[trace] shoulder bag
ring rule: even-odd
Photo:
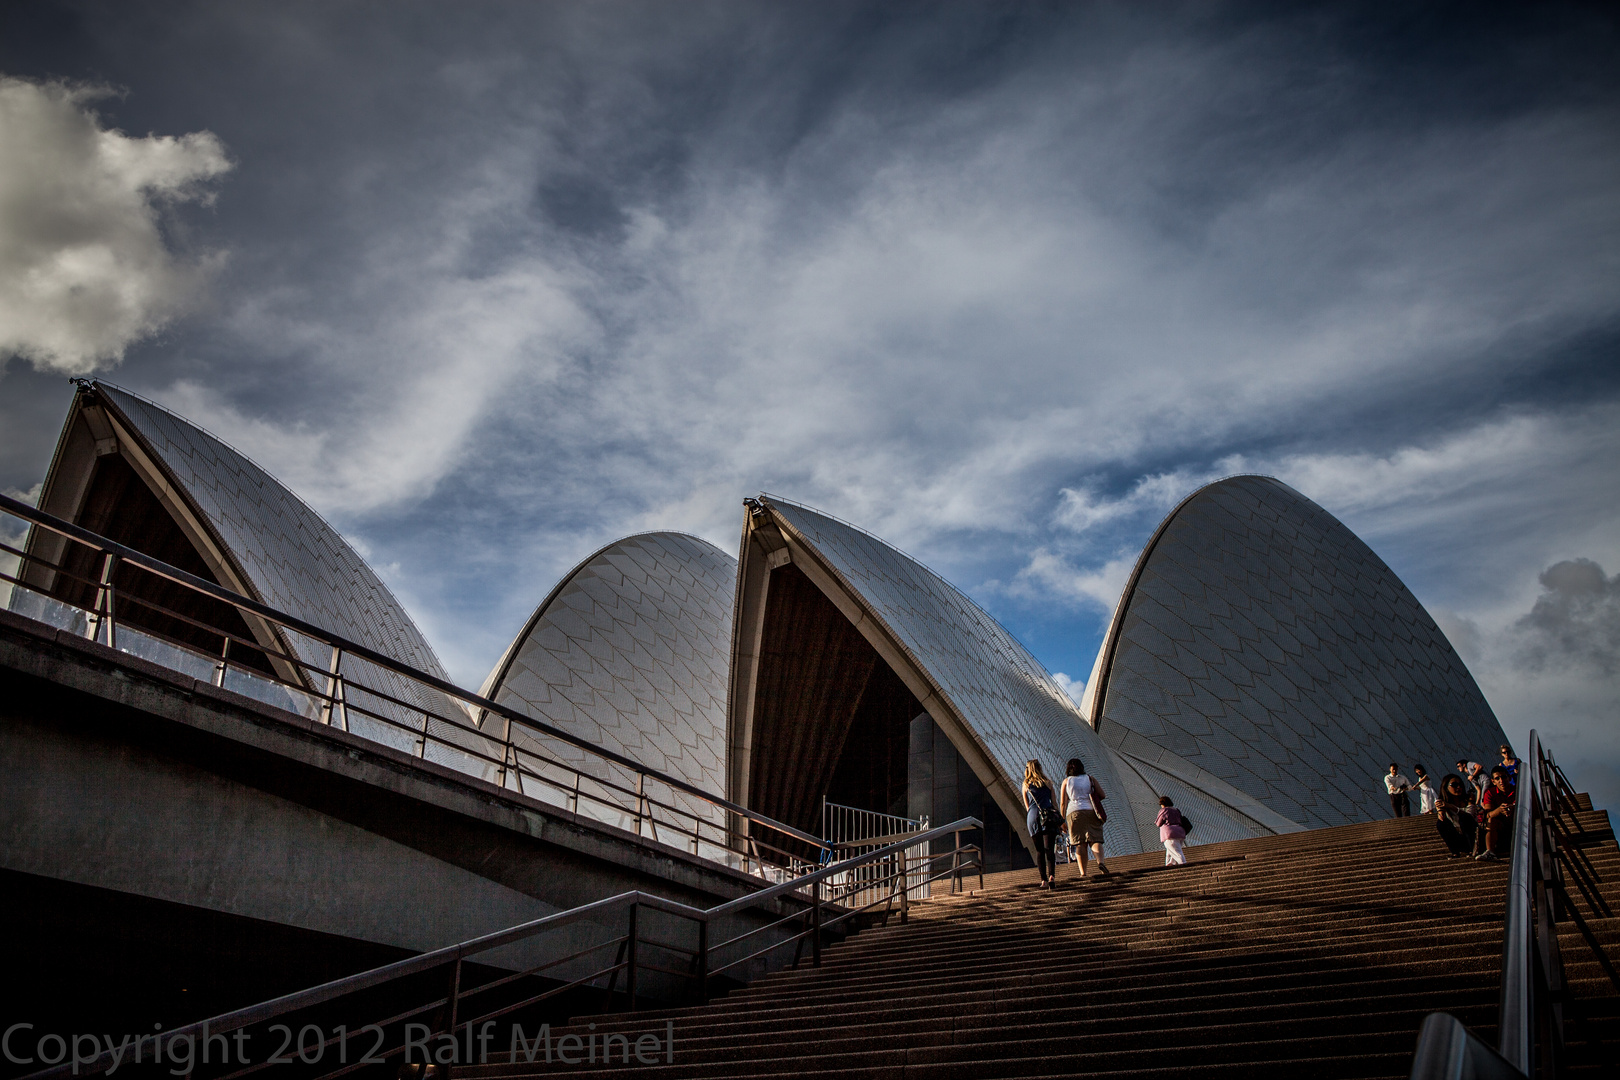
[[[1039,816],[1042,833],[1056,835],[1062,832],[1063,821],[1054,804],[1055,800],[1052,791],[1049,787],[1044,786],[1035,790],[1037,804],[1040,809]]]
[[[1098,797],[1095,782],[1091,784],[1090,799],[1092,808],[1100,823],[1106,823],[1107,819],[1107,814],[1102,805],[1103,800]]]

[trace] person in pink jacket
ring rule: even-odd
[[[1184,846],[1186,830],[1181,812],[1174,807],[1172,799],[1166,795],[1160,799],[1161,808],[1156,821],[1160,831],[1160,836],[1166,851],[1165,865],[1186,865]]]

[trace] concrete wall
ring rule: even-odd
[[[704,908],[760,888],[757,880],[475,779],[275,709],[24,618],[0,612],[0,870],[410,951],[440,947],[635,887]],[[711,930],[712,941],[792,909],[776,905]],[[652,921],[649,933],[679,943],[696,938],[692,924]],[[624,931],[616,926],[570,931],[574,943]]]

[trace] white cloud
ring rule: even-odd
[[[956,528],[1037,529],[1053,476],[1234,439],[1255,422],[1294,423],[1312,411],[1372,399],[1413,376],[1471,378],[1483,351],[1528,323],[1591,320],[1612,303],[1590,280],[1532,280],[1503,271],[1545,243],[1541,233],[1480,228],[1482,215],[1512,204],[1567,241],[1578,213],[1590,227],[1615,215],[1583,195],[1568,213],[1533,193],[1588,182],[1612,146],[1561,117],[1495,132],[1449,131],[1283,168],[1274,182],[1233,203],[1194,241],[1172,240],[1108,205],[1098,184],[1068,156],[1082,143],[1096,155],[1124,151],[1140,133],[1115,117],[1074,117],[1000,103],[950,110],[882,142],[854,115],[822,133],[788,162],[778,183],[696,168],[694,206],[663,215],[643,209],[617,288],[591,295],[627,333],[592,370],[590,429],[613,431],[616,447],[640,454],[659,502],[669,479],[746,491],[761,485],[805,498],[916,548]],[[1058,523],[1086,527],[1149,505],[1165,508],[1169,489],[1256,462],[1235,461],[1143,482],[1124,506],[1069,485]],[[828,206],[802,200],[806,175],[834,166],[849,196]],[[1556,180],[1518,152],[1557,146],[1581,181]],[[1569,255],[1595,270],[1593,243],[1571,240]],[[1324,244],[1346,254],[1335,264],[1320,263]],[[1411,475],[1419,462],[1398,461],[1393,471]]]
[[[1507,487],[1522,482],[1528,474],[1542,473],[1547,456],[1571,449],[1567,435],[1570,417],[1527,414],[1489,421],[1425,444],[1410,444],[1385,452],[1293,454],[1269,464],[1281,479],[1344,513],[1401,505],[1430,504],[1437,498],[1467,498],[1487,492],[1495,502]],[[1587,449],[1586,432],[1582,432],[1580,451]]]
[[[1086,686],[1085,681],[1075,682],[1064,672],[1053,672],[1053,678],[1066,695],[1079,707],[1083,697]]]
[[[1244,457],[1230,454],[1207,469],[1183,468],[1141,477],[1124,496],[1114,499],[1098,496],[1094,489],[1083,487],[1059,489],[1059,506],[1053,515],[1053,524],[1074,533],[1082,533],[1097,526],[1151,512],[1163,515],[1194,490],[1220,478],[1248,471]]]
[[[290,463],[268,462],[323,505],[370,509],[407,505],[459,469],[484,466],[491,431],[518,443],[543,470],[502,468],[498,483],[511,497],[560,504],[566,517],[612,490],[617,523],[655,519],[712,536],[733,533],[736,498],[764,487],[823,506],[920,552],[952,530],[1000,530],[1038,539],[1059,489],[1058,525],[1081,533],[1152,506],[1221,464],[1168,474],[1113,503],[1077,482],[1134,460],[1170,460],[1384,393],[1404,380],[1466,377],[1483,350],[1527,326],[1586,324],[1613,306],[1601,269],[1615,206],[1604,197],[1615,143],[1598,116],[1535,113],[1344,138],[1321,152],[1276,154],[1262,168],[1221,160],[1215,197],[1188,223],[1163,218],[1165,186],[1206,181],[1181,173],[1201,123],[1225,123],[1229,104],[1267,102],[1278,42],[1241,37],[1221,42],[1136,43],[1126,63],[1044,63],[957,97],[894,100],[841,96],[778,157],[757,168],[757,127],[773,98],[659,132],[679,168],[667,190],[616,172],[615,130],[642,139],[657,87],[605,52],[581,87],[580,115],[553,114],[549,90],[506,84],[507,67],[478,68],[478,110],[458,115],[457,154],[429,158],[398,207],[372,202],[391,163],[370,159],[322,187],[323,197],[350,198],[361,271],[332,281],[294,263],[236,298],[232,325],[244,347],[297,361],[306,402],[276,418]],[[581,239],[536,212],[536,193],[557,175],[596,177],[624,228]],[[365,408],[328,407],[346,396]]]
[[[481,425],[514,390],[551,384],[567,371],[580,342],[597,332],[557,270],[533,257],[516,258],[497,272],[471,277],[460,271],[455,249],[467,242],[458,227],[441,227],[377,252],[362,290],[389,296],[387,317],[366,337],[351,336],[303,296],[270,296],[246,306],[236,317],[243,334],[266,333],[297,339],[310,356],[317,379],[326,383],[364,382],[365,407],[333,413],[313,401],[308,413],[275,420],[251,416],[211,387],[182,379],[160,395],[166,404],[231,441],[324,511],[357,514],[426,497],[481,439]]]
[[[158,226],[163,205],[208,198],[205,183],[231,168],[220,141],[210,132],[136,138],[103,127],[89,104],[106,91],[0,76],[0,355],[19,354],[40,369],[81,375],[122,359],[127,345],[157,330],[189,303],[217,256],[186,261],[169,252]]]
[[[699,106],[683,74],[719,55],[709,20],[677,19],[645,37],[593,17],[563,57],[519,36],[463,55],[423,44],[415,70],[434,72],[432,93],[378,112],[338,69],[319,71],[317,137],[291,148],[302,184],[260,205],[271,225],[234,278],[211,350],[229,353],[242,382],[164,374],[162,399],[238,444],[352,532],[364,528],[384,560],[423,533],[443,542],[434,557],[401,563],[399,590],[422,596],[438,639],[497,652],[487,606],[440,594],[446,549],[502,582],[494,602],[526,608],[573,559],[618,532],[675,527],[733,546],[741,496],[766,487],[850,518],[948,572],[958,543],[998,552],[972,573],[1032,606],[1107,613],[1152,525],[1188,490],[1229,471],[1272,472],[1319,501],[1408,573],[1418,561],[1425,595],[1487,641],[1533,605],[1536,571],[1581,554],[1613,567],[1619,416],[1601,407],[1498,413],[1481,422],[1436,405],[1445,427],[1358,430],[1392,405],[1535,373],[1554,349],[1613,318],[1616,128],[1605,108],[1417,112],[1393,126],[1352,107],[1364,73],[1310,60],[1315,97],[1295,95],[1302,56],[1322,57],[1284,31],[1169,33],[1059,41],[1003,73],[945,90],[906,83],[908,56],[877,55],[899,94],[799,71],[759,78],[707,67]],[[538,196],[558,177],[586,177],[619,227],[589,232],[550,219]],[[368,80],[410,65],[314,36],[332,56],[369,56]],[[261,121],[277,147],[315,114]]]
[[[1076,568],[1069,560],[1045,548],[1037,548],[1006,589],[1010,595],[1040,603],[1074,604],[1111,613],[1119,601],[1136,561],[1135,554],[1116,557],[1095,568]]]

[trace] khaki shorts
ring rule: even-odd
[[[1069,813],[1066,820],[1069,842],[1074,845],[1093,843],[1104,843],[1103,826],[1096,813],[1091,810],[1077,810]]]

